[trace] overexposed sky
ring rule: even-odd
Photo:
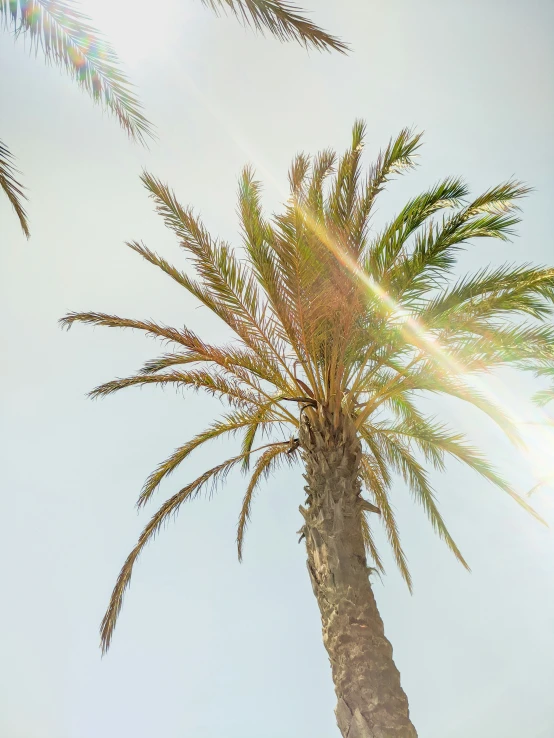
[[[420,169],[390,187],[377,218],[384,217],[408,196],[448,174],[464,175],[475,193],[514,175],[536,188],[525,204],[519,237],[511,244],[481,242],[461,258],[464,270],[504,262],[554,263],[552,232],[554,95],[554,5],[548,0],[419,0],[309,0],[314,20],[352,43],[352,56],[321,55],[244,31],[233,19],[217,19],[196,0],[149,3],[132,0],[87,0],[85,7],[118,47],[160,138],[148,151],[128,142],[114,120],[94,107],[69,79],[31,56],[4,31],[1,36],[0,135],[16,155],[30,193],[31,240],[26,242],[5,198],[0,198],[0,295],[2,323],[0,554],[3,563],[0,669],[0,736],[7,738],[305,738],[336,738],[332,681],[297,531],[303,483],[298,472],[287,471],[271,479],[257,498],[242,565],[235,558],[235,526],[245,481],[236,475],[215,498],[188,505],[140,559],[108,657],[100,659],[97,630],[117,573],[149,515],[132,508],[145,478],[161,459],[211,421],[219,403],[145,387],[92,403],[84,393],[103,381],[132,372],[161,348],[141,335],[77,326],[67,335],[56,324],[68,310],[95,310],[189,326],[215,340],[222,330],[184,291],[124,246],[124,240],[139,239],[182,266],[184,257],[152,208],[138,178],[143,166],[171,184],[183,202],[195,205],[213,232],[239,244],[235,213],[236,180],[244,163],[253,163],[263,181],[269,210],[282,198],[288,164],[296,151],[347,147],[353,119],[363,116],[368,122],[367,159],[407,124],[426,130]],[[388,575],[374,587],[420,738],[550,738],[554,733],[554,536],[481,479],[453,464],[447,474],[433,477],[443,513],[474,572],[466,574],[436,537],[398,480],[393,496],[416,586],[409,596],[387,553]],[[449,419],[467,430],[522,492],[550,465],[548,445],[532,463],[514,451],[488,422],[456,406],[447,407]],[[158,501],[232,449],[224,442],[199,453],[163,486]],[[497,389],[526,416],[525,399],[535,384],[507,379]],[[554,488],[546,488],[536,496],[536,507],[554,525]]]

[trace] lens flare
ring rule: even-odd
[[[507,418],[512,426],[510,437],[518,446],[523,459],[528,466],[531,473],[538,482],[532,491],[548,484],[554,484],[554,421],[538,408],[533,406],[531,411],[536,420],[529,421],[529,407],[520,410],[516,401],[508,402],[486,382],[474,374],[468,372],[442,347],[436,334],[429,330],[402,305],[393,298],[373,279],[362,271],[357,261],[347,253],[345,249],[332,238],[325,227],[314,219],[306,209],[302,209],[303,218],[314,233],[346,268],[385,306],[391,317],[401,328],[402,333],[407,340],[424,348],[426,354],[431,355],[453,375],[475,390]],[[496,377],[506,395],[514,394],[500,379]]]

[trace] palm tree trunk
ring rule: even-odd
[[[371,587],[361,526],[362,502],[360,496],[359,468],[361,448],[352,419],[341,413],[334,416],[327,409],[310,409],[303,411],[300,438],[306,469],[307,508],[300,508],[305,520],[304,529],[308,558],[308,570],[321,615],[324,644],[329,655],[337,698],[336,717],[342,736],[350,738],[417,738],[417,733],[409,718],[408,700],[400,684],[400,675],[393,661],[391,644],[387,640]]]

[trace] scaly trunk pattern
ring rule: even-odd
[[[352,419],[341,412],[335,414],[322,407],[305,409],[302,414],[300,441],[306,467],[307,508],[300,508],[305,520],[303,531],[306,541],[309,574],[321,614],[324,645],[329,655],[337,698],[336,717],[343,738],[417,738],[417,733],[409,718],[408,700],[400,684],[400,675],[393,661],[391,644],[387,640],[371,587],[360,520],[363,505],[359,475],[361,448]]]

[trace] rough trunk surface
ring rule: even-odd
[[[323,408],[311,409],[303,411],[300,435],[300,442],[306,466],[307,494],[307,508],[300,508],[305,520],[303,531],[306,541],[309,574],[321,614],[324,645],[329,655],[337,698],[336,717],[343,738],[418,738],[410,719],[407,698],[401,687],[399,673],[393,661],[391,644],[387,640],[371,587],[360,520],[362,505],[359,468],[361,450],[353,422],[345,415],[334,416]]]

